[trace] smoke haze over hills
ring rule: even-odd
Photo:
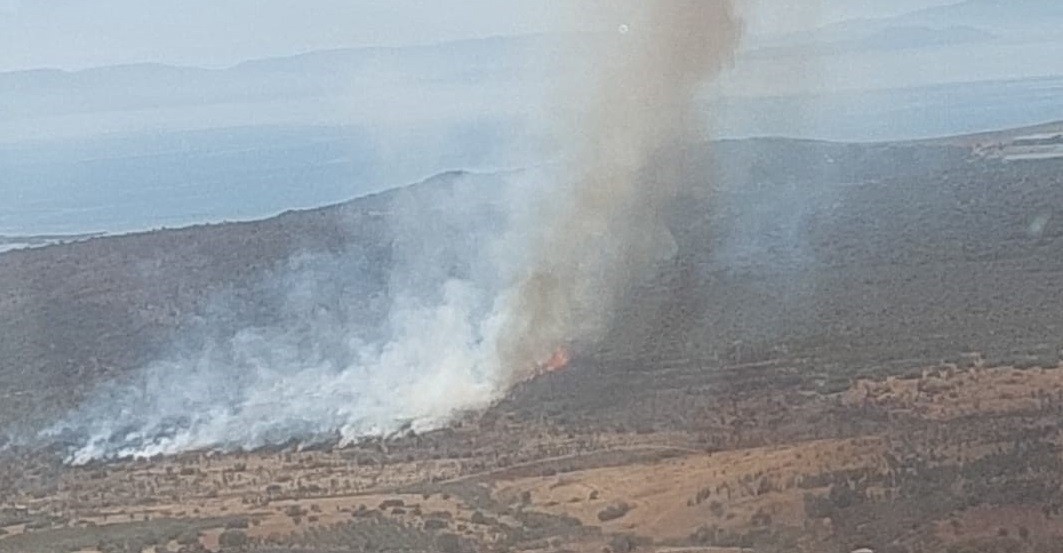
[[[647,172],[663,152],[702,134],[691,118],[698,89],[732,60],[740,29],[733,6],[727,1],[687,0],[662,4],[627,3],[613,8],[624,23],[617,35],[593,44],[599,74],[558,93],[582,95],[558,132],[575,137],[564,145],[573,152],[558,168],[503,177],[493,194],[476,194],[458,180],[403,209],[389,222],[394,238],[386,306],[377,305],[379,333],[368,314],[331,307],[349,300],[327,285],[331,273],[363,281],[373,269],[364,258],[343,256],[308,259],[265,285],[281,303],[281,320],[270,325],[242,327],[238,319],[219,332],[208,315],[198,340],[171,358],[152,364],[129,383],[107,385],[52,434],[80,443],[70,459],[82,463],[99,457],[164,455],[204,447],[254,447],[283,441],[338,436],[345,440],[389,432],[408,424],[418,429],[436,426],[462,410],[484,407],[570,340],[594,340],[604,327],[613,303],[629,283],[674,253],[675,246],[661,218],[686,176],[663,172],[660,179],[646,180]],[[216,317],[223,322],[232,307],[219,302]]]
[[[277,317],[266,322],[233,318],[236,308],[226,296],[172,350],[145,368],[133,386],[116,383],[55,432],[90,438],[75,458],[179,451],[208,445],[253,446],[297,436],[351,438],[403,425],[432,426],[463,408],[486,405],[564,344],[594,341],[607,324],[618,294],[676,249],[660,216],[677,198],[681,167],[662,165],[660,153],[688,140],[705,141],[708,120],[719,135],[779,134],[862,140],[916,137],[1036,122],[1063,115],[1056,78],[1027,79],[1034,74],[1063,72],[1050,41],[998,44],[996,35],[971,26],[960,38],[937,41],[930,12],[839,24],[809,35],[777,36],[783,55],[764,55],[772,40],[740,43],[736,7],[720,2],[677,2],[650,8],[637,3],[602,5],[589,26],[606,33],[474,40],[434,46],[341,50],[251,62],[213,70],[147,64],[73,72],[41,71],[0,74],[5,109],[0,163],[15,201],[0,208],[0,233],[9,234],[134,230],[232,218],[249,219],[296,207],[313,207],[389,188],[455,167],[488,171],[517,167],[538,167],[498,177],[496,196],[473,197],[459,183],[436,196],[431,226],[409,213],[389,222],[400,241],[388,268],[372,267],[357,252],[302,260],[259,285],[278,302]],[[386,271],[389,291],[365,312],[334,307],[358,290],[357,280]],[[970,85],[927,85],[973,75],[1023,78]],[[198,384],[175,393],[174,373],[192,374]],[[350,277],[349,288],[330,287],[328,274]],[[805,60],[808,39],[824,48]],[[972,10],[969,2],[941,10]],[[300,382],[323,382],[308,390]]]

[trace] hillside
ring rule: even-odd
[[[1063,188],[1060,160],[1010,163],[982,153],[1028,129],[927,142],[855,144],[763,139],[693,145],[674,154],[689,168],[688,195],[667,214],[680,253],[628,290],[606,340],[577,346],[571,368],[521,384],[498,404],[432,433],[408,433],[340,448],[329,442],[303,449],[291,444],[223,455],[205,453],[69,467],[51,449],[13,445],[0,450],[0,550],[22,553],[251,551],[258,553],[545,551],[850,551],[865,546],[892,552],[993,551],[1052,553],[1063,534],[1058,477],[1063,385],[1059,312],[1063,312]],[[477,238],[462,220],[491,221],[505,199],[506,175],[447,173],[416,185],[327,207],[260,220],[106,237],[0,254],[0,419],[8,431],[40,425],[86,398],[100,383],[123,380],[154,359],[254,326],[285,326],[295,283],[315,293],[296,308],[324,313],[334,323],[371,334],[383,319],[395,283],[392,263],[421,251],[445,274],[463,274],[458,250],[422,249],[443,232],[456,249]],[[457,217],[442,217],[442,205],[461,208]]]
[[[717,162],[694,149],[698,173],[719,183],[711,204],[688,204],[674,215],[674,233],[683,248],[676,262],[635,292],[616,322],[615,341],[601,344],[603,358],[635,359],[646,353],[698,363],[759,359],[781,350],[810,361],[818,379],[841,379],[881,367],[951,359],[976,349],[998,359],[1055,359],[1060,346],[1052,308],[1063,300],[1057,288],[1063,219],[1053,206],[1063,205],[1056,164],[1013,165],[971,158],[963,148],[922,145],[856,145],[778,140],[723,142],[716,151]],[[272,280],[294,270],[306,257],[322,260],[333,271],[338,263],[362,263],[365,269],[340,273],[370,276],[357,281],[340,279],[330,291],[352,317],[381,312],[365,298],[387,293],[393,229],[412,205],[429,205],[431,194],[460,183],[470,202],[495,185],[493,176],[449,174],[408,189],[255,222],[212,225],[107,238],[0,254],[0,389],[5,389],[4,420],[29,421],[73,403],[95,382],[117,378],[169,352],[175,342],[195,337],[196,325],[224,297],[230,329],[277,316],[281,300]],[[1036,220],[1047,221],[1034,236],[1029,229]]]
[[[207,451],[68,467],[52,447],[0,447],[0,553],[184,553],[491,552],[688,553],[831,551],[1056,553],[1063,542],[1060,446],[1063,439],[1063,371],[1059,313],[1063,310],[1063,185],[1060,161],[1009,162],[985,153],[1023,130],[930,142],[864,145],[767,139],[696,145],[675,154],[689,166],[691,193],[714,181],[712,194],[689,194],[668,215],[680,254],[628,290],[609,335],[599,344],[576,344],[571,367],[520,384],[503,401],[433,432],[407,432],[339,447],[336,443],[288,444],[225,454]],[[463,237],[462,216],[488,220],[500,205],[505,176],[450,173],[404,189],[260,221],[151,232],[0,254],[0,418],[9,426],[50,419],[103,381],[122,379],[170,348],[196,345],[205,329],[224,335],[246,325],[284,325],[288,284],[297,282],[316,293],[301,309],[320,310],[346,326],[377,327],[391,292],[389,266],[410,251],[422,251],[445,274],[462,274],[457,249],[422,249],[440,232]],[[456,226],[440,213],[441,205],[461,207]]]

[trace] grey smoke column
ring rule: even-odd
[[[597,72],[589,89],[570,91],[569,96],[584,102],[576,112],[578,122],[571,131],[575,156],[567,173],[570,183],[556,199],[552,216],[544,219],[541,239],[530,254],[533,261],[518,287],[517,296],[500,337],[499,351],[503,365],[516,381],[552,354],[554,349],[570,340],[592,340],[601,332],[618,297],[627,284],[661,260],[674,254],[674,243],[662,220],[662,211],[675,199],[682,175],[670,174],[648,179],[647,174],[655,159],[699,131],[693,107],[700,86],[713,79],[732,61],[742,28],[731,0],[624,0],[605,3],[584,2],[582,14],[618,18],[616,35],[597,44],[593,66]]]

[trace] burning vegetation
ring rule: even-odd
[[[549,359],[542,363],[539,367],[537,374],[545,374],[563,371],[568,368],[571,361],[571,352],[568,347],[562,346],[556,349]]]

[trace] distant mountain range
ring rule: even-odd
[[[313,52],[289,57],[256,60],[217,70],[156,64],[141,64],[103,67],[71,72],[51,69],[0,73],[0,120],[47,115],[153,109],[174,106],[261,102],[328,95],[357,94],[371,87],[397,89],[410,85],[443,87],[476,84],[481,86],[513,78],[526,68],[524,55],[532,47],[542,49],[544,42],[541,38],[528,36],[462,41],[435,45],[394,48],[363,48]]]
[[[881,51],[892,51],[988,42],[1000,38],[995,34],[975,27],[961,26],[938,28],[923,26],[881,26],[853,22],[835,29],[795,35],[781,43],[755,49],[750,55],[756,58],[817,55],[844,53],[863,53]]]
[[[928,8],[888,18],[850,20],[825,27],[821,30],[827,34],[898,27],[925,27],[937,29],[960,27],[972,27],[996,34],[1006,34],[1044,30],[1058,30],[1063,20],[1063,3],[1039,0],[967,0],[954,4]]]
[[[72,72],[49,69],[0,73],[0,143],[36,135],[48,137],[51,131],[31,120],[86,114],[136,113],[140,117],[165,110],[170,120],[196,124],[174,126],[189,128],[259,124],[325,124],[361,122],[364,114],[412,114],[441,112],[491,109],[501,105],[509,113],[527,111],[535,107],[534,87],[557,81],[559,72],[578,72],[558,69],[556,61],[579,58],[564,50],[572,43],[557,34],[470,40],[423,46],[344,49],[249,61],[222,70],[152,64],[113,66]],[[751,39],[745,58],[754,60],[843,53],[875,53],[950,46],[1012,44],[1018,41],[1056,40],[1063,25],[1063,2],[1036,0],[969,0],[955,4],[921,10],[889,18],[849,20],[811,31]],[[1054,74],[1053,68],[1039,69],[1046,64],[1029,53],[1017,54],[1016,65],[1026,64],[1025,77]],[[737,70],[775,80],[761,68],[740,63]],[[1016,78],[1019,74],[981,74],[974,68],[967,72],[981,79]],[[100,120],[73,121],[94,133]],[[214,106],[223,108],[192,114],[181,110]],[[137,130],[135,125],[120,125],[102,132]],[[255,107],[280,102],[284,106]],[[977,66],[976,60],[959,60]],[[66,122],[52,124],[61,130]],[[143,128],[158,124],[157,118]],[[952,53],[962,57],[962,49]]]
[[[1063,20],[1063,3],[1052,0],[967,0],[955,4],[924,9],[887,20],[895,24],[948,25],[961,25],[981,27],[993,30],[1018,31],[1037,29],[1046,29],[1058,31]]]
[[[1059,40],[1059,29],[1063,28],[1063,3],[1037,0],[968,0],[954,4],[924,9],[892,17],[848,20],[828,25],[815,30],[765,37],[754,51],[757,56],[797,55],[894,50],[991,42],[995,40],[1022,41]]]

